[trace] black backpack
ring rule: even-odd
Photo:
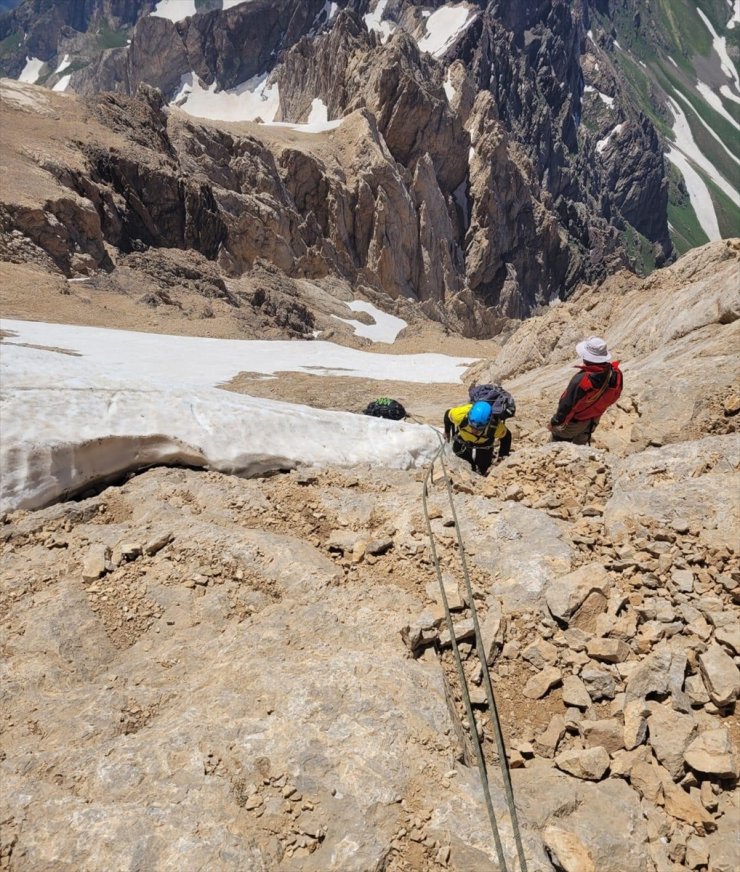
[[[395,400],[388,397],[380,397],[368,404],[363,414],[371,416],[393,420],[401,420],[406,417],[407,413],[402,404]]]
[[[469,389],[469,398],[472,403],[481,402],[488,402],[492,407],[493,415],[502,420],[515,416],[516,410],[516,404],[514,399],[511,394],[498,385],[492,384],[485,384],[483,385],[472,385]]]

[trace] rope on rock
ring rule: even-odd
[[[452,485],[444,460],[445,444],[439,432],[434,428],[440,441],[440,447],[430,463],[424,478],[422,494],[423,510],[430,542],[432,558],[440,590],[445,616],[471,734],[501,872],[507,872],[506,860],[491,799],[487,769],[472,708],[467,681],[464,671],[446,593],[427,504],[430,484],[433,480],[434,465],[439,460],[456,532],[459,556],[474,628],[477,653],[480,663],[499,760],[510,818],[521,872],[528,872],[518,821],[510,773],[503,735],[475,605],[462,536],[453,497]]]

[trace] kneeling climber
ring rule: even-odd
[[[569,441],[576,444],[590,444],[591,436],[605,410],[619,399],[624,384],[618,361],[612,361],[605,341],[598,337],[592,337],[577,344],[576,351],[584,363],[576,368],[580,371],[572,377],[565,391],[561,396],[558,407],[549,424],[553,441]]]
[[[510,454],[512,435],[501,419],[494,414],[490,403],[480,401],[459,406],[446,410],[444,417],[445,439],[452,442],[452,450],[455,455],[469,462],[473,470],[485,476],[493,463],[495,442],[499,439],[498,460]]]

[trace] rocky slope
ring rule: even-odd
[[[300,469],[286,475],[245,480],[203,470],[153,469],[77,502],[4,515],[0,529],[3,654],[1,862],[8,869],[184,868],[494,872],[498,867],[466,735],[466,724],[444,630],[421,504],[421,472],[357,469]],[[519,402],[513,455],[482,480],[450,459],[455,501],[507,740],[530,868],[571,872],[734,870],[737,856],[740,659],[737,470],[738,371],[727,352],[737,345],[738,244],[718,243],[639,284],[627,273],[579,299],[585,328],[601,328],[626,364],[626,390],[618,408],[606,415],[592,448],[547,444],[543,424],[566,378],[574,325],[566,304],[521,327],[477,374],[505,375]],[[496,773],[493,745],[460,576],[454,524],[438,474],[430,492],[431,520],[491,773]],[[421,386],[409,410],[439,422],[444,406]],[[499,782],[493,774],[495,806],[512,869],[515,852]],[[276,398],[296,384],[288,378],[260,388]],[[329,406],[337,381],[327,379],[321,397]],[[695,428],[680,425],[691,406]],[[712,373],[718,396],[706,397]]]
[[[276,173],[293,202],[274,195],[273,213],[289,248],[266,246],[262,257],[289,274],[288,256],[313,278],[323,273],[362,279],[392,295],[419,299],[434,314],[442,307],[469,310],[474,301],[492,308],[496,315],[520,318],[552,299],[569,295],[581,281],[593,281],[632,261],[642,269],[667,262],[674,255],[667,222],[668,189],[661,144],[652,122],[634,106],[620,77],[608,73],[606,52],[586,39],[592,13],[588,4],[489,4],[341,3],[249,2],[221,9],[219,3],[199,5],[199,13],[175,21],[149,14],[149,5],[92,4],[78,21],[63,3],[51,14],[31,0],[0,20],[6,48],[0,69],[16,77],[28,56],[47,64],[39,80],[90,95],[107,89],[133,97],[142,83],[159,88],[165,100],[189,105],[184,80],[229,96],[268,87],[280,94],[276,120],[304,122],[318,100],[347,133],[341,172],[353,175],[352,191],[340,191],[332,160],[304,134],[275,155],[277,166],[259,167],[259,176],[274,190]],[[605,87],[616,107],[608,118],[591,106],[595,84]],[[103,52],[93,35],[109,31],[131,41]],[[241,274],[250,263],[248,228],[246,240],[229,268]],[[454,14],[460,19],[446,42],[438,36],[443,18]],[[222,242],[220,231],[211,227],[212,240],[187,239],[199,251]],[[161,245],[126,224],[120,230],[147,245]],[[257,139],[275,139],[275,129],[261,124]],[[230,134],[221,132],[220,149],[231,149]],[[491,319],[484,320],[479,332],[491,334]],[[48,42],[55,28],[59,34],[55,47]],[[304,246],[322,252],[304,257]],[[266,159],[250,150],[249,161]]]

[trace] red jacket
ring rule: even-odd
[[[580,372],[573,377],[560,399],[558,410],[551,420],[552,425],[561,425],[576,421],[584,421],[599,418],[607,408],[619,399],[623,386],[623,378],[618,361],[608,364],[584,364],[578,367]]]

